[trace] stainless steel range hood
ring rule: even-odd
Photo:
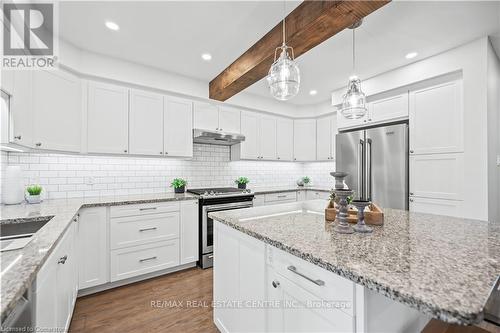
[[[225,132],[213,131],[201,129],[193,129],[193,142],[196,143],[210,144],[219,145],[224,145],[229,146],[237,144],[245,140],[245,136],[235,133],[229,133]]]

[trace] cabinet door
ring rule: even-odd
[[[294,160],[299,161],[312,161],[316,159],[316,119],[306,119],[304,120],[294,120]]]
[[[409,113],[408,108],[408,93],[398,95],[389,97],[373,101],[369,103],[369,122],[379,122],[397,120],[407,118]]]
[[[87,121],[88,127],[88,152],[93,153],[113,153],[122,154],[128,152],[128,89],[120,86],[94,82],[90,82],[88,89],[88,117]]]
[[[218,106],[207,103],[200,103],[196,102],[194,105],[194,128],[197,129],[215,130],[219,130],[219,117]]]
[[[331,148],[332,140],[332,131],[331,127],[332,123],[331,118],[333,117],[327,117],[323,118],[316,119],[317,127],[317,141],[316,139],[317,144],[316,149],[317,147],[317,160],[328,160],[332,159],[332,146]]]
[[[241,116],[241,134],[245,135],[245,140],[241,144],[241,158],[246,159],[258,159],[260,155],[259,146],[260,146],[259,133],[259,121],[260,115],[255,113],[242,111]]]
[[[241,111],[235,108],[225,107],[227,106],[221,106],[219,109],[219,130],[224,132],[235,133],[240,133],[241,130],[240,125],[241,115],[240,117]]]
[[[130,90],[129,136],[130,154],[156,155],[163,155],[163,96],[161,95],[138,90]]]
[[[193,122],[192,117],[193,113],[192,108],[192,102],[189,100],[172,97],[165,97],[164,134],[164,151],[166,156],[193,157]]]
[[[80,152],[81,146],[81,123],[82,119],[81,80],[73,75],[62,71],[56,70],[47,71],[43,70],[33,71],[33,109],[34,121],[33,130],[35,147],[41,149],[58,150],[72,152]]]
[[[33,147],[33,129],[32,88],[33,71],[25,70],[20,70],[14,72],[13,81],[12,93],[10,97],[10,107],[12,136],[10,138],[14,143],[29,147]]]
[[[181,202],[180,207],[181,220],[180,249],[180,264],[185,264],[197,261],[198,259],[198,227],[199,223],[198,214],[198,200],[188,200],[190,201]]]
[[[76,264],[77,263],[74,245],[74,239],[75,226],[73,222],[66,232],[63,238],[60,242],[57,253],[58,260],[57,265],[57,275],[56,279],[57,283],[57,303],[56,307],[57,311],[57,327],[62,328],[66,331],[69,327],[73,311],[74,303],[74,292],[75,274],[77,269]]]
[[[464,198],[463,194],[464,172],[464,166],[463,153],[457,154],[445,154],[423,155],[415,155],[410,157],[410,196],[432,198],[442,199],[461,200]]]
[[[36,305],[35,309],[36,313],[35,318],[37,327],[41,330],[49,331],[57,327],[57,291],[59,287],[57,283],[57,260],[55,252],[53,252],[46,261],[38,273],[36,279]]]
[[[276,129],[277,135],[276,142],[277,160],[289,161],[293,160],[293,120],[289,119],[281,118],[277,118],[277,124]]]
[[[344,129],[358,127],[365,126],[368,121],[369,117],[368,116],[368,111],[367,113],[364,117],[357,119],[348,119],[343,116],[340,111],[340,109],[338,109],[337,114],[337,124],[339,129]]]
[[[276,123],[276,118],[271,116],[261,116],[260,121],[260,158],[267,160],[277,160],[276,145],[277,140]]]
[[[440,199],[426,198],[410,197],[409,209],[411,212],[415,212],[433,214],[449,216],[458,217],[463,217],[463,201],[457,200],[450,200]]]
[[[410,92],[410,154],[443,153],[463,152],[463,140],[464,134],[462,92],[462,81],[455,81],[415,91]]]
[[[103,207],[97,207],[93,208],[81,209],[78,225],[78,247],[79,285],[79,289],[84,289],[100,285],[109,282],[108,275],[108,267],[109,257],[107,239],[108,241],[107,222],[107,208]]]

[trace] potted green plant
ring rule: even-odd
[[[41,193],[43,189],[40,185],[36,184],[32,184],[34,185],[29,185],[26,189],[27,194],[26,195],[26,201],[31,204],[36,204],[41,202]]]
[[[306,176],[302,178],[302,183],[303,181],[304,186],[308,186],[309,185],[311,181],[310,177]]]
[[[249,179],[246,177],[240,177],[235,180],[235,183],[237,183],[239,189],[246,189],[246,185],[249,183]]]
[[[171,186],[172,188],[173,186],[175,194],[176,193],[183,193],[185,192],[185,188],[187,184],[187,181],[181,178],[176,178],[172,181]]]

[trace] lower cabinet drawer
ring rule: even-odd
[[[275,193],[265,194],[265,198],[264,199],[266,203],[273,202],[293,201],[297,201],[297,196],[296,192],[282,192],[280,193]]]
[[[334,273],[324,269],[269,245],[267,245],[267,257],[268,263],[273,267],[275,271],[305,290],[318,297],[324,300],[334,301],[339,302],[340,310],[353,317],[354,313],[354,292],[355,284],[352,282]]]
[[[172,267],[179,265],[179,239],[165,241],[144,245],[120,249],[111,251],[110,262],[111,260],[111,282],[136,276]]]
[[[321,199],[325,199],[325,200],[329,198],[329,194],[328,192],[318,191],[314,191],[308,190],[306,194],[306,199],[309,200]]]
[[[110,218],[110,248],[115,249],[132,246],[171,239],[179,238],[180,220],[180,216],[179,212],[171,212],[173,213],[155,214],[143,216],[137,216],[114,218]]]

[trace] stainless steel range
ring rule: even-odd
[[[224,188],[212,188],[188,189],[188,192],[195,194],[199,196],[199,257],[198,265],[202,268],[213,267],[213,220],[207,216],[209,212],[230,210],[246,208],[252,207],[254,195],[251,190],[226,187]]]

